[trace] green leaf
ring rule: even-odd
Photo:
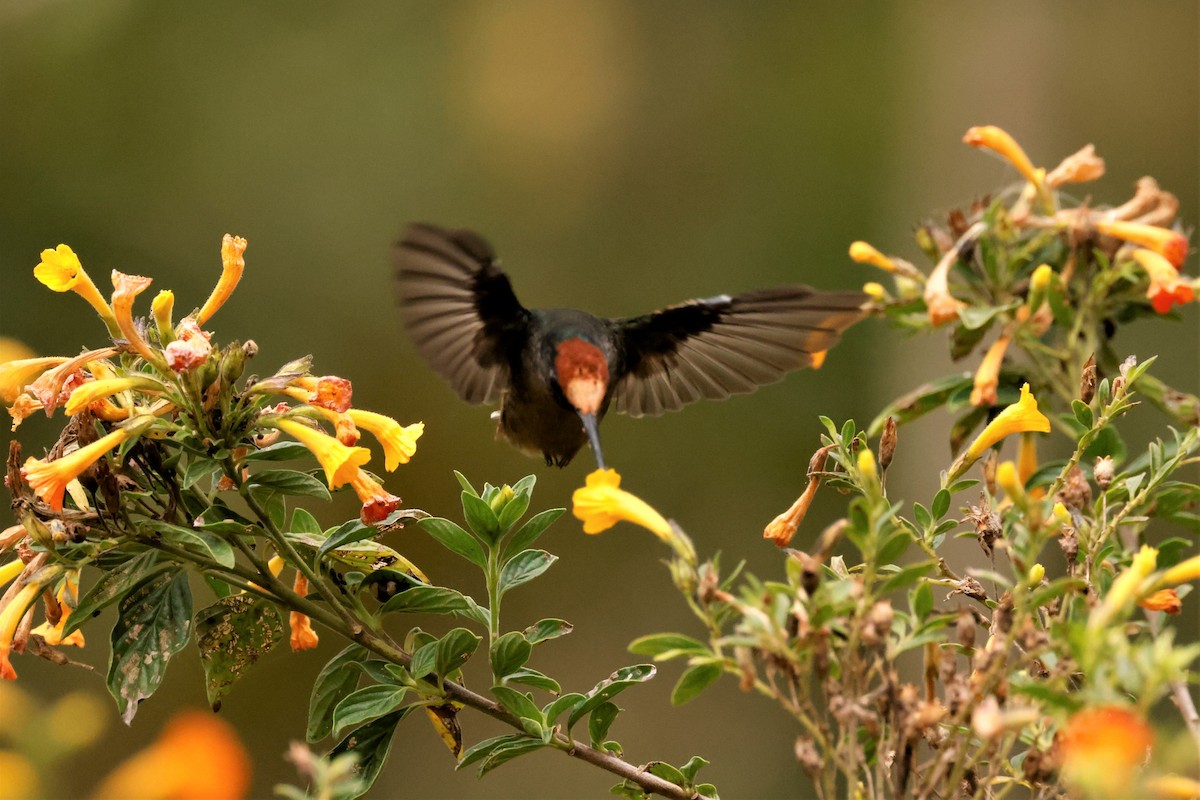
[[[681,705],[692,699],[721,677],[723,669],[719,663],[705,662],[690,667],[683,673],[673,689],[670,702],[674,705]]]
[[[500,534],[499,521],[490,505],[481,498],[464,490],[461,496],[464,515],[469,526],[475,533],[488,542],[494,543]]]
[[[1092,427],[1094,420],[1093,413],[1090,407],[1080,399],[1074,399],[1071,403],[1072,410],[1075,418],[1082,427],[1086,430]]]
[[[926,561],[906,566],[888,578],[884,583],[881,591],[885,593],[906,587],[915,583],[921,578],[933,571],[937,567],[934,561]]]
[[[586,695],[586,699],[573,710],[568,720],[568,731],[580,719],[598,705],[609,700],[613,697],[631,686],[650,680],[656,673],[656,667],[644,664],[624,667],[617,670],[608,678],[600,682]]]
[[[407,687],[392,685],[373,685],[353,692],[338,703],[333,713],[333,731],[336,736],[348,727],[371,721],[393,712],[400,708],[408,691]]]
[[[917,588],[913,590],[910,600],[910,604],[914,617],[918,620],[924,620],[933,611],[933,596],[931,587],[928,582],[922,582]]]
[[[534,738],[525,738],[493,748],[489,754],[482,761],[479,771],[481,777],[493,769],[517,757],[539,749],[548,745],[544,741]]]
[[[481,741],[463,751],[455,769],[460,769],[473,763],[485,757],[497,749],[510,744],[537,741],[523,734],[506,734]]]
[[[74,610],[68,617],[63,632],[64,637],[69,634],[91,619],[98,615],[102,609],[122,598],[132,587],[144,578],[149,570],[163,568],[168,565],[156,564],[157,553],[153,551],[145,551],[101,573],[99,579],[79,601]]]
[[[946,489],[940,489],[935,495],[932,503],[931,510],[934,519],[940,520],[945,516],[949,509],[951,501],[951,493]]]
[[[875,563],[880,566],[894,564],[907,550],[914,539],[907,529],[901,529],[892,534],[881,546],[876,556]]]
[[[480,567],[486,567],[487,558],[478,540],[471,534],[455,523],[447,519],[435,517],[431,517],[421,520],[418,524],[424,531],[450,551],[459,555]]]
[[[482,638],[465,628],[455,628],[442,637],[435,645],[435,670],[438,675],[443,677],[460,668],[476,650]]]
[[[677,768],[665,762],[659,761],[655,761],[649,763],[645,768],[648,772],[677,786],[684,787],[686,784],[686,778]]]
[[[420,646],[414,651],[410,660],[409,669],[414,678],[421,679],[436,675],[436,652],[438,641],[436,639]]]
[[[284,440],[260,449],[250,452],[240,460],[244,462],[263,461],[278,461],[297,460],[306,457],[309,452],[307,448],[298,442],[288,440]]]
[[[503,678],[504,684],[515,683],[534,687],[555,694],[560,694],[561,686],[557,681],[534,669],[525,667],[513,671]]]
[[[699,770],[711,763],[704,758],[697,756],[693,756],[690,760],[679,769],[687,781],[687,785],[692,785]]]
[[[543,715],[548,727],[555,725],[558,717],[565,711],[586,700],[585,696],[579,693],[572,692],[558,697],[543,708]]]
[[[303,508],[296,508],[293,512],[292,517],[290,531],[298,534],[323,535],[323,529],[320,524],[312,514],[307,510]]]
[[[458,591],[444,587],[420,585],[405,590],[389,599],[380,609],[384,612],[396,611],[412,613],[459,614],[468,614],[471,607],[469,599]]]
[[[306,473],[294,470],[279,469],[263,471],[252,475],[246,483],[250,488],[261,488],[286,495],[311,496],[327,501],[331,499],[329,491],[322,481]]]
[[[346,522],[333,531],[317,549],[316,556],[317,562],[330,551],[374,536],[377,532],[375,528],[364,524],[358,518]]]
[[[529,493],[518,493],[506,503],[500,512],[498,520],[500,531],[506,532],[519,521],[528,509],[531,499]]]
[[[283,638],[284,626],[279,614],[273,605],[251,595],[243,594],[226,597],[195,614],[197,641],[201,662],[205,672],[208,702],[215,712],[219,710],[222,698],[242,675]]]
[[[989,323],[996,315],[1016,308],[1020,303],[1011,303],[1004,306],[985,307],[975,306],[966,306],[960,310],[959,318],[963,326],[968,329],[975,329],[980,328]]]
[[[630,643],[628,649],[631,653],[650,656],[656,658],[665,653],[670,653],[672,657],[688,654],[703,654],[708,652],[708,647],[703,643],[693,638],[681,634],[671,633],[662,633],[643,636]]]
[[[453,473],[455,477],[464,491],[478,497],[478,494],[467,478],[459,471],[455,470]]]
[[[191,633],[192,599],[185,572],[176,568],[155,573],[145,578],[124,596],[118,606],[118,617],[111,634],[112,648],[107,677],[107,685],[126,724],[130,724],[141,701],[150,697],[160,684],[170,659],[186,645]]]
[[[355,690],[360,678],[359,665],[368,658],[368,651],[360,645],[355,644],[349,646],[327,663],[318,675],[314,684],[309,705],[306,738],[308,742],[312,743],[329,736],[332,730],[333,710],[344,697]]]
[[[903,425],[945,404],[954,393],[973,386],[973,374],[968,372],[946,376],[940,379],[923,385],[897,400],[886,408],[873,420],[868,429],[868,435],[873,438],[879,435],[888,416],[894,417],[897,425]]]
[[[532,644],[519,632],[508,632],[496,640],[490,651],[490,659],[493,676],[498,680],[524,666],[532,654]]]
[[[503,707],[516,716],[523,720],[527,720],[535,724],[526,727],[527,732],[533,735],[539,735],[545,727],[545,719],[541,711],[528,694],[524,693],[503,685],[492,686],[492,692]]]
[[[507,559],[510,554],[519,552],[531,546],[545,531],[552,524],[566,511],[562,508],[553,508],[538,513],[531,518],[514,534],[510,538],[504,548],[503,557]]]
[[[614,703],[606,702],[597,706],[590,715],[588,725],[590,738],[592,746],[598,748],[602,746],[607,737],[609,729],[621,710]]]
[[[502,567],[498,583],[498,592],[501,596],[510,589],[532,580],[543,573],[556,561],[557,557],[545,551],[532,549],[519,552]]]
[[[358,793],[349,797],[360,797],[366,794],[375,781],[389,754],[396,726],[405,717],[413,706],[409,706],[382,717],[352,732],[330,751],[327,757],[331,760],[345,753],[353,753],[357,758],[355,776],[358,780]],[[342,800],[346,795],[339,795],[338,800]]]
[[[561,637],[570,634],[573,630],[573,625],[567,621],[555,618],[546,618],[525,629],[523,633],[525,638],[531,645]]]
[[[219,465],[207,459],[202,458],[193,460],[188,464],[181,482],[181,488],[188,489],[207,478],[211,478],[216,471],[220,469]]]
[[[204,555],[223,566],[232,567],[236,560],[231,545],[223,539],[206,531],[191,529],[152,519],[146,526],[160,533],[164,541],[188,551]]]

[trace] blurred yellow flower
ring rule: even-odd
[[[221,247],[222,273],[212,292],[198,313],[196,319],[199,324],[203,325],[226,301],[238,284],[244,270],[245,264],[243,255],[248,242],[243,238],[224,234]]]
[[[78,584],[79,570],[69,570],[64,578],[63,583],[57,594],[60,615],[58,621],[52,625],[48,620],[30,632],[42,636],[47,644],[53,646],[68,646],[84,647],[86,642],[82,630],[76,630],[64,637],[63,631],[72,610],[76,605],[78,600]]]
[[[1200,554],[1183,561],[1168,569],[1162,577],[1162,583],[1173,585],[1194,580],[1200,579]]]
[[[249,789],[251,764],[247,754],[232,727],[211,713],[185,710],[175,715],[154,744],[124,762],[107,776],[92,796],[92,800],[233,800],[245,797]]]
[[[24,391],[25,387],[35,380],[41,374],[50,369],[61,365],[70,359],[63,357],[43,357],[39,358],[18,359],[0,363],[0,399],[7,403],[12,403]]]
[[[1099,606],[1094,608],[1089,619],[1089,628],[1096,630],[1104,627],[1130,607],[1142,592],[1144,582],[1155,570],[1158,552],[1155,548],[1144,545],[1133,558],[1129,567],[1116,576]]]
[[[115,333],[119,330],[113,311],[84,269],[78,257],[70,247],[65,244],[60,244],[54,249],[42,250],[40,263],[34,268],[34,275],[37,280],[52,290],[58,292],[74,291],[86,300],[96,311],[109,329],[110,333]]]
[[[1070,717],[1059,738],[1060,772],[1063,782],[1088,798],[1128,798],[1137,766],[1143,762],[1153,741],[1153,731],[1139,716],[1126,708],[1115,706],[1104,706],[1081,710]]]
[[[893,260],[886,256],[867,242],[859,240],[852,243],[849,249],[849,255],[853,261],[874,266],[891,273],[896,272],[897,267]]]
[[[53,566],[44,568],[28,578],[27,582],[16,591],[0,609],[0,680],[15,680],[18,676],[9,659],[14,637],[21,622],[46,585],[50,584],[62,574],[62,567]]]
[[[1036,184],[1043,180],[1024,151],[1011,135],[999,127],[990,126],[976,126],[969,128],[962,141],[974,147],[989,149],[1007,159],[1029,183]]]
[[[275,419],[266,424],[277,428],[290,435],[310,450],[324,469],[328,485],[331,489],[338,488],[356,477],[359,468],[370,460],[370,451],[362,447],[348,447],[332,437],[303,423],[288,419]]]

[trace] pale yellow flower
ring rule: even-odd
[[[217,284],[196,317],[198,323],[202,325],[224,304],[239,282],[245,267],[244,254],[247,244],[245,239],[226,234],[223,236],[221,248],[222,272]]]

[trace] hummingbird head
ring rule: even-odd
[[[563,394],[579,416],[587,433],[599,467],[603,468],[604,464],[598,436],[598,417],[608,390],[609,374],[607,358],[601,349],[579,337],[573,337],[562,340],[555,347],[555,375]]]

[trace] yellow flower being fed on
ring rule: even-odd
[[[959,476],[985,453],[989,448],[1011,434],[1021,432],[1050,432],[1050,423],[1047,417],[1039,411],[1037,401],[1030,391],[1028,384],[1023,384],[1018,402],[1005,408],[990,422],[949,471],[949,479],[953,480]]]
[[[221,247],[222,273],[217,284],[196,317],[198,324],[203,325],[226,301],[238,284],[243,273],[245,264],[243,255],[248,242],[243,238],[225,234],[223,238]]]
[[[298,421],[289,419],[275,419],[266,423],[289,434],[312,452],[324,470],[329,488],[335,489],[354,479],[357,475],[358,469],[370,460],[370,452],[364,447],[348,447],[329,435]]]
[[[596,469],[587,476],[585,486],[575,490],[572,496],[574,516],[582,521],[584,532],[588,534],[597,534],[609,529],[620,521],[628,521],[645,528],[653,533],[689,563],[695,564],[696,556],[691,542],[671,525],[661,514],[643,500],[620,488],[621,477],[615,469]]]
[[[42,250],[40,263],[34,268],[34,275],[37,280],[52,290],[58,292],[73,291],[85,299],[97,312],[113,335],[117,335],[119,328],[113,311],[84,269],[78,257],[70,247],[65,244],[60,244],[54,249]]]

